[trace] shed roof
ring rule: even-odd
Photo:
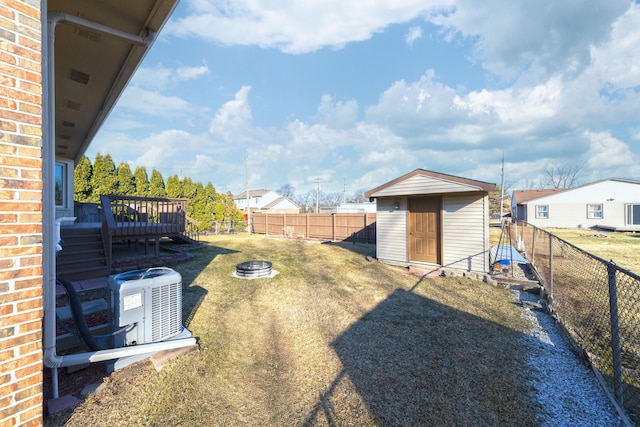
[[[441,194],[457,192],[490,192],[494,191],[496,185],[494,184],[447,174],[430,171],[423,169],[417,169],[366,192],[365,197],[372,198],[388,196],[429,194]]]

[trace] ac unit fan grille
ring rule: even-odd
[[[171,337],[181,332],[182,328],[182,301],[181,282],[157,287],[152,289],[152,310],[151,337],[152,341],[160,341]]]

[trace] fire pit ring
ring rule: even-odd
[[[256,278],[257,277],[266,277],[272,275],[272,263],[267,261],[257,260],[250,261],[244,262],[236,265],[236,275],[240,277]]]

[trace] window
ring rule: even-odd
[[[545,219],[549,217],[548,206],[549,205],[537,205],[535,206],[536,210],[536,218],[543,218]]]
[[[602,219],[603,217],[603,205],[601,204],[588,204],[587,207],[587,218],[592,219]]]
[[[55,166],[55,206],[66,206],[65,193],[66,190],[65,185],[65,168],[66,164],[56,163]]]
[[[626,207],[626,225],[640,225],[640,204],[627,204]]]

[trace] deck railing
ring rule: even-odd
[[[114,241],[133,240],[155,240],[156,256],[159,251],[159,238],[164,237],[170,237],[180,235],[191,238],[197,238],[197,232],[194,232],[193,220],[186,216],[186,205],[187,199],[178,199],[113,195],[101,195],[102,217],[102,227],[109,264],[112,260],[112,245]]]

